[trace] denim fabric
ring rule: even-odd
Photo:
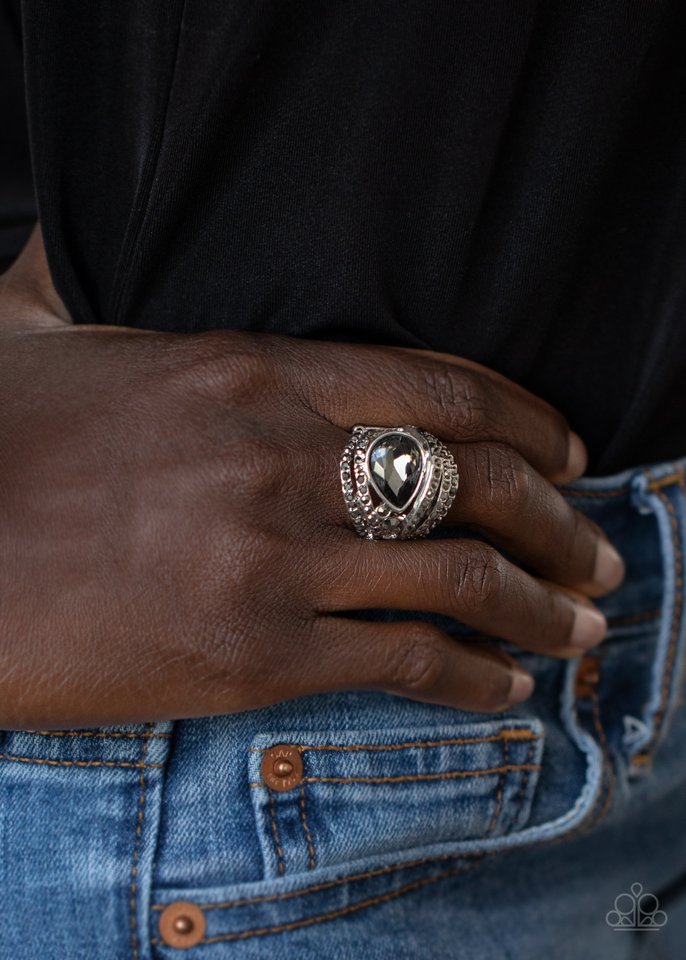
[[[617,591],[599,601],[612,626],[605,642],[582,658],[564,661],[517,651],[538,682],[532,700],[503,715],[475,714],[367,692],[316,696],[238,715],[77,731],[9,731],[0,733],[0,883],[5,910],[0,946],[2,960],[151,960],[285,957],[384,960],[409,958],[647,960],[682,957],[686,923],[686,716],[684,696],[684,538],[686,534],[686,457],[608,476],[584,478],[562,489],[568,500],[603,526],[627,560],[627,579]],[[180,901],[196,904],[207,927],[201,941],[185,950],[167,945],[158,925],[166,906]],[[659,900],[668,922],[637,931],[607,923],[636,884]],[[266,785],[260,768],[265,751],[281,743],[297,747],[305,776],[294,788],[279,793]],[[473,633],[457,621],[442,621],[457,634]]]

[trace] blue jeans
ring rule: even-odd
[[[627,561],[627,577],[620,589],[599,601],[612,626],[605,642],[582,658],[566,661],[517,651],[538,682],[532,700],[503,715],[483,715],[367,692],[315,696],[244,714],[86,730],[0,732],[0,886],[3,896],[0,956],[9,960],[151,960],[286,957],[346,960],[575,958],[608,960],[682,957],[686,923],[686,713],[683,709],[686,503],[684,459],[637,467],[609,477],[581,479],[563,489],[570,502],[604,527]],[[472,634],[462,623],[445,621],[455,633]]]

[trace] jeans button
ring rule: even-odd
[[[286,792],[299,785],[303,778],[303,765],[301,753],[297,746],[280,744],[266,749],[263,754],[261,769],[264,784],[269,788],[278,792]]]
[[[179,901],[168,904],[160,915],[159,926],[160,936],[167,945],[177,948],[187,948],[195,946],[203,938],[206,928],[206,921],[204,913],[196,904],[185,901]]]

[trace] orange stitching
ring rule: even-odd
[[[18,732],[45,736],[76,737],[130,738],[161,739],[167,739],[171,737],[171,733],[135,732],[114,732],[110,733],[98,731],[59,731],[27,729]]]
[[[447,745],[465,745],[476,743],[492,742],[507,739],[525,740],[540,739],[542,735],[533,733],[527,728],[507,728],[494,735],[485,737],[440,739],[431,741],[413,741],[396,744],[359,744],[337,745],[300,745],[296,748],[300,751],[386,751],[413,748],[433,747]],[[249,752],[264,752],[271,749],[271,747],[258,748],[250,746]]]
[[[661,608],[654,609],[640,612],[634,614],[611,617],[608,618],[608,625],[613,626],[625,625],[648,620],[657,619],[661,614]]]
[[[502,807],[505,781],[507,777],[507,773],[501,773],[499,778],[496,802],[491,820],[486,835],[490,835],[495,829]],[[502,740],[502,765],[507,766],[509,761],[508,752],[508,745],[506,740]]]
[[[274,796],[271,790],[269,790],[269,804],[271,819],[271,824],[272,834],[277,855],[278,867],[278,871],[280,875],[285,875],[285,863],[276,820],[276,810]]]
[[[510,764],[483,770],[467,771],[450,771],[433,774],[405,775],[394,777],[304,777],[301,783],[366,783],[377,784],[403,782],[423,780],[436,780],[493,775],[513,771],[529,769],[540,769],[540,765],[514,765]],[[265,785],[261,782],[251,782],[250,787],[259,788]]]
[[[437,863],[457,859],[462,859],[471,857],[482,858],[489,854],[482,851],[465,851],[460,854],[453,854],[424,858],[397,864],[390,865],[316,884],[303,888],[282,893],[261,895],[254,897],[218,902],[200,903],[199,908],[205,910],[238,908],[246,905],[290,899],[325,890],[344,884],[397,872],[430,863]],[[152,910],[163,911],[169,904],[152,904]]]
[[[308,846],[309,856],[309,860],[308,864],[310,870],[316,868],[315,848],[306,818],[305,797],[305,787],[302,785],[300,793],[300,813],[303,829]]]
[[[629,493],[631,488],[629,484],[627,484],[619,487],[607,490],[592,490],[570,489],[563,487],[559,488],[561,493],[566,496],[581,497],[581,498],[590,497],[594,497],[605,498],[623,494]]]
[[[650,482],[647,485],[647,489],[651,491],[657,491],[663,487],[677,484],[683,487],[684,483],[684,471],[678,468],[676,471],[661,478],[652,478]],[[651,476],[650,471],[646,471],[647,475]]]
[[[575,691],[577,699],[584,700],[590,698],[592,691],[593,685],[598,683],[600,678],[599,672],[600,664],[600,656],[588,653],[582,657],[577,670],[575,681]]]
[[[405,885],[397,890],[392,891],[325,913],[277,925],[210,937],[203,937],[198,944],[243,940],[258,936],[287,932],[342,917],[366,908],[384,903],[416,890],[450,877],[456,876],[473,868],[477,864],[461,864],[456,868],[442,871],[430,877],[421,878]]]
[[[161,763],[148,763],[128,761],[84,760],[59,760],[44,758],[34,758],[4,754],[0,754],[0,760],[51,765],[58,765],[82,767],[98,767],[102,766],[111,767],[140,768],[160,768],[165,765]]]
[[[131,871],[130,894],[129,902],[132,951],[133,960],[138,960],[139,954],[139,948],[137,930],[137,913],[136,906],[138,866],[143,821],[146,786],[145,776],[143,768],[145,759],[149,746],[149,739],[145,739],[141,749],[139,778],[140,792],[138,801],[135,838]],[[148,731],[152,731],[153,723],[148,723]]]

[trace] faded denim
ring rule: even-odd
[[[516,651],[538,682],[532,700],[503,715],[484,715],[423,704],[387,695],[360,692],[312,697],[238,715],[77,731],[0,732],[0,885],[5,909],[0,949],[2,960],[179,960],[245,960],[283,955],[301,960],[408,960],[412,958],[622,960],[682,958],[686,923],[686,715],[683,708],[686,499],[686,457],[599,477],[583,478],[562,489],[572,503],[602,525],[627,560],[627,580],[600,603],[611,623],[608,638],[585,657],[566,662]],[[667,924],[648,931],[615,930],[605,921],[617,898],[637,882],[659,899]],[[182,900],[199,905],[207,927],[199,943],[184,950],[165,944],[158,923],[165,906]],[[279,743],[299,746],[305,777],[293,790],[279,793],[266,787],[260,770],[263,751]],[[434,617],[457,634],[471,633],[462,623]]]

